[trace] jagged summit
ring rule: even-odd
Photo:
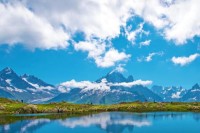
[[[114,82],[112,83],[117,82],[126,82],[126,78],[122,75],[122,73],[115,71],[114,72],[108,73],[105,77],[108,82]]]
[[[64,100],[72,102],[81,103],[87,103],[90,101],[93,103],[100,103],[106,104],[122,102],[127,101],[137,101],[135,100],[144,101],[184,101],[188,102],[192,101],[193,102],[200,101],[200,87],[197,82],[190,90],[187,90],[180,86],[180,87],[173,86],[167,87],[154,85],[150,91],[146,86],[137,85],[129,87],[126,86],[133,83],[130,83],[135,81],[132,75],[125,77],[122,72],[115,70],[108,73],[104,76],[97,80],[94,84],[90,85],[90,89],[85,89],[79,88],[73,89],[68,87],[62,86],[64,88],[59,88],[47,83],[33,75],[25,74],[21,76],[14,72],[11,68],[7,67],[0,71],[0,96],[15,99],[22,99],[27,102],[28,101],[37,101],[53,98],[52,101],[60,101]],[[63,92],[58,89],[66,89],[69,91]],[[107,87],[109,89],[103,89]]]
[[[25,74],[21,76],[21,78],[29,83],[34,84],[36,84],[40,86],[46,87],[47,86],[54,87],[54,86],[49,84],[38,78],[33,75],[31,75]]]
[[[32,75],[25,74],[22,76],[20,76],[14,72],[11,68],[7,67],[0,71],[0,96],[4,97],[3,96],[14,99],[22,99],[27,102],[28,101],[39,99],[51,98],[53,96],[58,92],[54,91],[55,86],[48,84],[43,81]],[[11,97],[12,96],[14,97]]]
[[[200,87],[198,83],[197,83],[191,88],[194,89],[200,89]]]
[[[152,86],[151,90],[155,93],[159,95],[161,97],[162,97],[163,100],[167,102],[176,101],[180,101],[183,96],[187,93],[187,90],[180,86],[181,87],[176,86],[178,87],[174,86],[167,87],[155,85],[153,86]]]
[[[25,73],[26,74],[24,74],[20,77],[25,77],[23,78],[29,77],[29,75]]]
[[[129,75],[127,79],[128,82],[130,82],[134,81],[134,79],[132,75]]]
[[[11,71],[13,70],[9,67],[6,67],[2,70],[5,71]]]
[[[134,81],[133,76],[131,75],[127,77],[129,78],[125,78],[121,72],[116,71],[112,71],[110,72],[106,75],[96,81],[97,82],[101,82],[102,79],[106,79],[108,83],[109,82],[114,83],[126,82],[130,82]]]
[[[0,71],[0,75],[6,75],[15,74],[16,76],[16,73],[9,67],[8,67],[4,68],[4,69]]]
[[[195,102],[200,101],[200,87],[198,83],[197,83],[189,90],[188,91],[186,94],[186,95],[183,96],[182,100],[184,101],[191,102]]]
[[[11,86],[15,86],[16,88],[25,89],[25,86],[31,87],[30,85],[22,81],[22,80],[11,68],[8,67],[4,68],[4,69],[0,71],[0,77],[3,81],[1,82],[3,82],[10,85]]]

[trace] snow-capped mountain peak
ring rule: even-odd
[[[116,71],[112,71],[96,81],[97,82],[93,82],[87,81],[77,82],[74,80],[69,81],[65,82],[60,85],[60,89],[64,92],[49,101],[50,102],[61,101],[65,100],[70,102],[81,103],[92,103],[90,102],[97,104],[111,104],[113,103],[137,101],[137,100],[142,101],[162,101],[162,100],[159,96],[155,94],[145,86],[146,82],[150,82],[148,81],[136,80],[134,81],[132,75],[127,78],[125,78],[122,74],[122,73]]]
[[[35,85],[46,87],[48,86],[53,87],[54,87],[54,86],[47,83],[36,77],[32,75],[25,74],[21,76],[22,79],[30,84],[34,86]]]
[[[5,72],[5,74],[9,74],[14,72],[11,68],[7,67],[3,69],[2,72],[2,73]]]
[[[198,83],[197,83],[191,88],[194,89],[200,89],[200,87]]]
[[[158,94],[159,96],[163,98],[163,100],[168,102],[175,101],[180,101],[182,97],[186,94],[187,90],[181,87],[169,86],[171,87],[166,87],[154,85],[151,89],[154,93]]]
[[[127,77],[129,78],[125,78],[121,72],[116,71],[112,71],[105,76],[97,80],[96,82],[101,82],[102,79],[106,79],[108,81],[106,82],[113,83],[117,83],[126,82],[130,82],[134,81],[133,78],[133,76],[131,75]]]
[[[122,73],[117,71],[113,71],[107,74],[95,82],[86,81],[78,82],[74,80],[66,82],[56,87],[43,81],[35,76],[26,74],[19,76],[10,68],[8,67],[0,71],[0,96],[15,99],[21,100],[22,99],[27,102],[36,101],[40,101],[46,99],[55,98],[50,101],[61,101],[65,100],[69,102],[82,103],[86,103],[90,102],[95,103],[104,103],[102,104],[111,103],[115,103],[140,100],[138,101],[168,101],[166,102],[173,101],[200,101],[200,88],[199,84],[195,84],[190,90],[187,90],[182,87],[171,86],[169,87],[157,86],[153,86],[151,90],[150,90],[144,85],[151,82],[148,81],[136,80],[135,81],[131,75],[126,78]],[[59,90],[59,87],[64,90],[63,92]]]
[[[18,76],[12,69],[7,67],[8,68],[4,68],[1,72],[0,70],[0,88],[1,92],[3,92],[9,93],[11,94],[6,96],[14,96],[11,98],[16,99],[23,99],[24,101],[28,101],[32,100],[45,98],[49,97],[52,98],[52,96],[56,95],[56,91],[54,95],[51,90],[53,90],[55,87],[52,85],[48,84],[41,80],[33,76],[30,76],[26,74],[22,76]]]
[[[192,102],[200,101],[200,88],[199,84],[195,84],[189,91],[188,89],[188,92],[184,95],[182,99],[183,101]]]
[[[8,67],[4,68],[4,69],[0,71],[0,77],[3,79],[10,79],[18,77],[17,76],[17,75],[11,68]]]
[[[127,82],[131,82],[135,80],[134,79],[132,75],[129,75],[127,79]]]

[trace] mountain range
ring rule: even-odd
[[[12,69],[7,67],[1,71],[0,72],[0,96],[3,97],[19,100],[23,100],[25,102],[38,102],[46,100],[51,98],[57,95],[58,91],[57,91],[55,86],[48,84],[41,80],[33,76],[25,74],[21,76],[17,75]]]
[[[193,102],[200,101],[200,87],[197,83],[190,89],[188,90],[181,87],[176,87],[174,86],[170,87],[166,87],[155,85],[150,88],[144,86],[140,84],[133,84],[136,82],[131,75],[126,78],[119,72],[113,71],[102,77],[93,82],[91,86],[87,87],[88,86],[78,87],[80,86],[70,88],[64,84],[54,85],[47,83],[40,79],[32,75],[25,74],[20,76],[15,73],[12,69],[7,67],[0,71],[0,97],[10,98],[8,99],[22,100],[25,102],[33,103],[56,102],[64,101],[76,103],[108,104],[112,104],[124,102],[142,101],[143,102],[147,101],[156,102],[172,102],[176,101],[183,102]],[[59,89],[69,90],[64,92]]]
[[[181,87],[174,87],[176,86],[167,87],[159,86],[155,85],[153,86],[152,86],[151,90],[158,95],[164,100],[162,101],[168,102],[175,101],[179,102],[178,101],[182,100],[182,98],[187,92],[187,90]]]
[[[76,88],[72,89],[68,92],[59,94],[59,95],[49,101],[51,102],[55,102],[66,101],[78,103],[85,103],[104,104],[112,104],[122,102],[141,101],[162,101],[162,98],[157,95],[150,90],[148,88],[141,85],[138,85],[130,87],[118,86],[110,86],[107,84],[126,83],[130,83],[134,81],[132,75],[127,78],[124,77],[121,73],[117,72],[113,72],[109,73],[105,76],[95,81],[94,84],[102,84],[103,87],[98,88],[99,86],[91,89],[87,89],[87,87],[83,88]],[[104,89],[108,87],[110,88],[108,89]],[[107,81],[106,82],[106,83],[103,82]],[[64,87],[66,86],[61,86]]]

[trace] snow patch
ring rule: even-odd
[[[5,81],[10,85],[11,85],[11,81],[13,80],[10,79],[6,79]]]
[[[193,89],[195,90],[191,90],[191,92],[200,92],[200,89]]]
[[[41,103],[49,100],[53,98],[54,97],[50,97],[46,98],[36,99],[29,101],[29,103]]]
[[[37,84],[34,84],[30,82],[25,78],[22,78],[23,80],[35,88],[37,89],[34,89],[30,88],[28,89],[34,92],[47,90],[50,91],[54,89],[53,87],[49,86],[41,86]]]
[[[176,99],[181,98],[180,94],[182,93],[180,92],[175,92],[177,93],[173,93],[171,97],[171,98],[175,98]]]
[[[10,87],[6,87],[7,90],[12,92],[13,90],[14,92],[14,89]]]
[[[21,92],[19,93],[25,92],[21,89],[15,88],[14,91],[17,92]]]

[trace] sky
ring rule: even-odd
[[[200,83],[200,76],[199,72],[200,64],[200,25],[199,8],[200,0],[111,0],[103,0],[99,1],[95,0],[34,0],[0,0],[0,69],[6,67],[10,67],[20,75],[27,73],[38,77],[49,83],[56,84],[72,80],[81,81],[94,81],[114,70],[122,72],[125,76],[132,75],[135,80],[144,80],[152,81],[152,85],[173,86],[182,86],[188,90],[196,83]]]

